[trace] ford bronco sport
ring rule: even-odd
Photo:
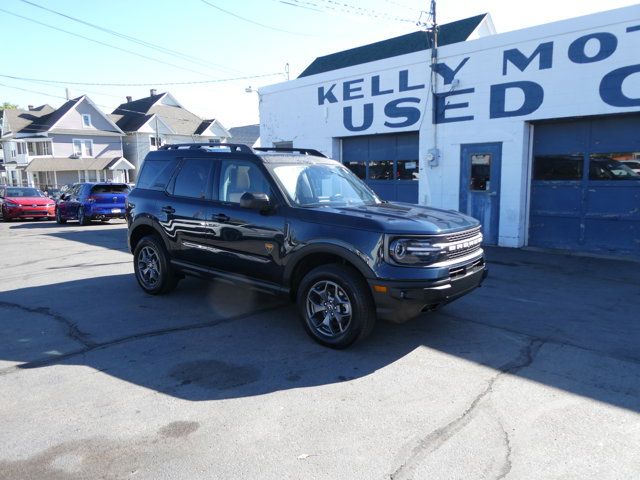
[[[184,275],[216,277],[274,293],[289,295],[297,304],[304,328],[313,339],[329,347],[344,348],[370,333],[377,317],[399,323],[452,301],[481,285],[486,272],[479,221],[454,211],[384,201],[344,166],[312,149],[256,149],[234,144],[183,144],[164,146],[146,156],[136,187],[127,199],[128,243],[134,258],[135,277],[143,290],[150,294],[163,294],[172,290]]]

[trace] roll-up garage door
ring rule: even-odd
[[[386,200],[413,203],[418,203],[419,155],[418,132],[406,133],[350,137],[342,139],[342,161],[349,169],[362,179],[382,198]]]
[[[551,248],[640,257],[640,114],[599,117],[579,120],[538,123],[534,128],[534,139],[529,238],[529,245]]]

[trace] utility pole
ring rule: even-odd
[[[438,27],[436,13],[436,0],[431,0],[430,10],[431,26],[431,82],[432,108],[437,108],[436,96],[437,92],[437,79],[436,66],[438,62]],[[439,152],[437,146],[437,124],[434,120],[432,127],[433,135],[432,146],[429,164],[431,168],[438,166],[439,160]]]

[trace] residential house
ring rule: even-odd
[[[231,135],[231,143],[243,144],[252,148],[260,146],[260,124],[251,124],[253,125],[248,125],[229,128],[229,132]]]
[[[110,117],[122,131],[126,133],[123,143],[124,154],[138,170],[147,153],[166,143],[215,143],[224,142],[232,136],[223,125],[216,119],[203,119],[184,108],[172,94],[167,92],[158,94],[153,88],[148,97],[135,100],[127,96],[127,102],[120,105],[114,110]]]
[[[29,106],[27,110],[6,110],[3,116],[1,141],[3,145],[5,166],[8,184],[34,186],[43,189],[83,181],[128,181],[130,173],[135,167],[124,158],[122,150],[123,131],[85,95],[65,102],[58,110],[46,104],[38,107]]]

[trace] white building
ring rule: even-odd
[[[438,56],[432,60],[431,33],[419,32],[318,58],[297,79],[260,89],[261,145],[287,145],[314,148],[345,163],[384,198],[464,211],[482,220],[486,243],[517,247],[524,245],[640,256],[640,6],[634,6],[512,32],[495,35],[488,15],[440,26]]]

